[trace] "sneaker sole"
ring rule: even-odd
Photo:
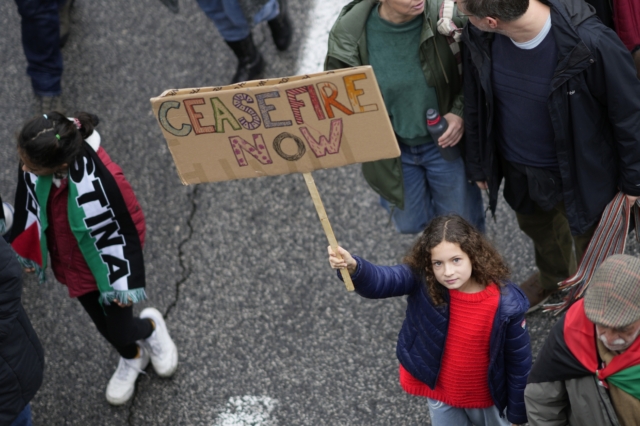
[[[134,391],[133,389],[131,392],[126,395],[126,399],[125,397],[121,398],[116,398],[110,397],[107,393],[106,398],[107,400],[110,405],[117,406],[126,404],[132,398]]]
[[[153,358],[151,358],[151,363],[157,375],[164,378],[168,378],[172,376],[177,369],[178,363],[178,356],[177,347],[171,338],[172,347],[170,355],[171,362],[170,363],[170,367],[165,371],[160,371],[159,369],[153,361]],[[153,320],[157,325],[159,319],[163,320],[162,321],[166,330],[166,322],[164,322],[164,318],[158,310],[154,308],[147,308],[141,312],[140,318],[147,318]],[[149,313],[153,313],[153,315],[149,315]],[[151,309],[148,312],[147,309]],[[159,318],[155,317],[159,315]]]
[[[152,363],[157,375],[164,378],[169,378],[174,374],[177,369],[178,365],[178,354],[176,345],[174,344],[171,351],[171,367],[167,371],[161,372],[156,367],[156,365]]]

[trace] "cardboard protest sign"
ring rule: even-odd
[[[301,76],[245,82],[230,86],[174,90],[170,90],[151,100],[152,108],[167,142],[183,185],[293,173],[303,174],[321,222],[333,251],[338,254],[337,243],[310,171],[401,156],[372,67],[367,66]],[[344,268],[341,272],[348,291],[354,289],[348,272]]]
[[[301,76],[246,82],[229,86],[174,90],[170,90],[151,100],[152,108],[167,142],[183,185],[293,173],[303,173],[355,163],[398,157],[400,153],[390,121],[371,67],[366,66]]]

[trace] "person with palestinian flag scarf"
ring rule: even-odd
[[[574,304],[552,329],[532,368],[524,394],[529,426],[551,425],[628,426],[640,425],[640,259],[625,254],[617,254],[607,258],[597,269],[586,291],[585,297]]]
[[[150,360],[159,377],[169,377],[176,371],[178,360],[177,349],[169,334],[161,312],[153,308],[145,308],[137,318],[133,314],[133,304],[146,299],[143,248],[145,233],[144,216],[136,198],[120,167],[113,162],[100,144],[101,137],[94,129],[100,120],[94,115],[82,112],[69,119],[56,111],[30,119],[23,127],[18,136],[17,149],[21,162],[14,206],[14,218],[9,241],[26,272],[35,272],[42,283],[49,256],[53,273],[58,281],[67,286],[70,297],[77,298],[100,332],[121,356],[119,364],[107,387],[106,398],[113,405],[122,405],[132,397],[137,377],[147,366]]]

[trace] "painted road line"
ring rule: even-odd
[[[328,35],[343,6],[350,2],[347,0],[337,0],[329,1],[315,0],[315,3],[311,11],[309,20],[310,26],[301,51],[301,56],[299,60],[296,75],[308,74],[322,71],[327,48]]]
[[[239,396],[231,397],[224,408],[220,409],[221,413],[212,425],[214,426],[277,426],[277,420],[270,418],[271,414],[278,405],[278,401],[266,396]]]

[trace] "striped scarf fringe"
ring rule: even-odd
[[[632,211],[633,212],[635,224],[636,239],[640,241],[639,227],[640,223],[640,205],[636,202],[631,207],[625,194],[619,192],[605,209],[599,223],[579,265],[577,272],[572,276],[559,283],[559,288],[566,293],[561,303],[544,305],[544,312],[552,312],[557,315],[567,310],[573,303],[582,298],[596,270],[605,259],[612,255],[624,253]]]

